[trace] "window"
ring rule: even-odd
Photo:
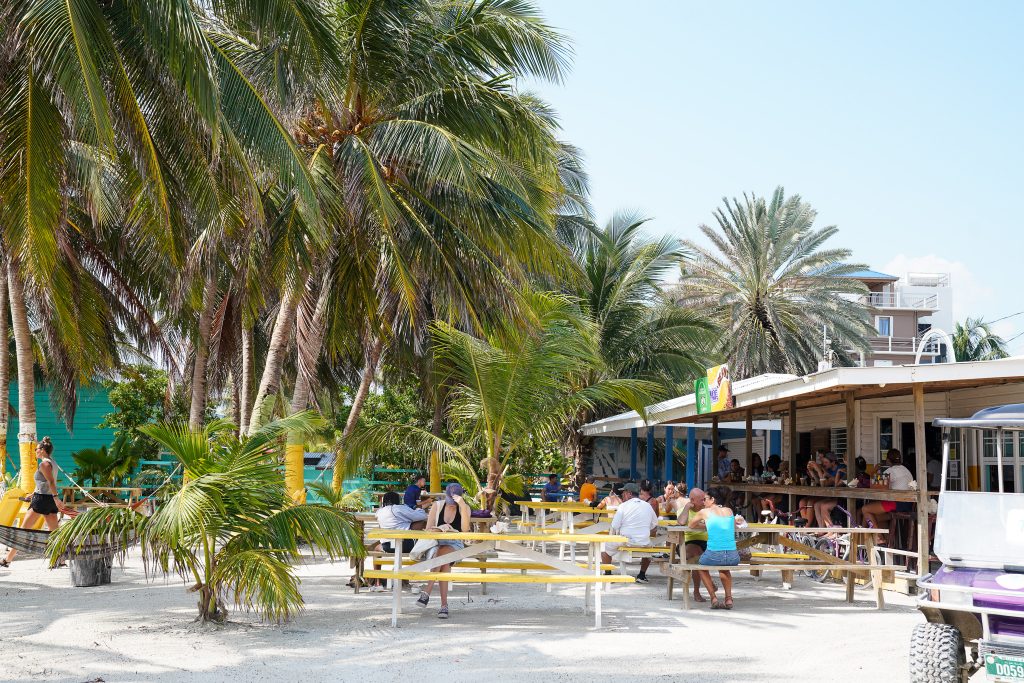
[[[883,337],[893,337],[893,316],[875,316],[875,325],[879,335]]]
[[[832,428],[830,436],[830,451],[840,456],[845,456],[847,452],[847,432],[845,428]]]
[[[884,463],[888,450],[894,447],[893,438],[893,418],[879,418],[879,445],[880,455],[879,462]]]

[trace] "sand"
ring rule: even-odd
[[[476,587],[457,587],[450,602],[451,620],[436,619],[437,594],[426,611],[414,606],[414,596],[406,592],[400,628],[390,627],[391,594],[354,593],[344,585],[350,572],[346,563],[304,565],[300,570],[307,609],[287,625],[267,625],[237,611],[222,627],[194,624],[194,598],[179,581],[147,581],[137,558],[132,557],[123,569],[115,568],[112,585],[94,588],[71,588],[66,569],[46,570],[41,560],[22,560],[0,574],[0,681],[302,681],[431,682],[472,681],[736,681],[768,683],[776,681],[906,681],[908,638],[913,625],[922,621],[908,597],[887,593],[888,608],[876,612],[867,592],[858,591],[857,603],[845,604],[840,586],[821,586],[799,576],[792,590],[783,590],[776,578],[738,577],[734,611],[710,611],[706,605],[684,612],[680,598],[665,600],[665,579],[652,570],[652,584],[616,586],[605,598],[605,628],[595,632],[592,617],[582,615],[582,588],[569,586],[546,593],[542,585],[493,585],[487,597]]]

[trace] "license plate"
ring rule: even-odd
[[[1009,682],[1018,681],[1024,681],[1024,660],[1021,659],[1009,658],[991,654],[985,655],[986,672],[991,679],[997,681],[1005,681]]]

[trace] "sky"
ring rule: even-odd
[[[817,226],[836,225],[840,231],[828,245],[850,248],[855,261],[897,276],[910,272],[944,272],[952,275],[954,319],[981,316],[990,321],[1023,311],[1024,231],[1021,192],[1024,181],[1024,43],[1018,35],[1024,20],[1024,2],[796,2],[537,0],[546,20],[569,36],[574,48],[573,66],[563,84],[529,84],[557,110],[564,139],[582,149],[590,177],[593,208],[602,224],[618,210],[631,209],[651,218],[649,232],[702,241],[697,226],[713,223],[712,213],[724,197],[767,196],[779,185],[810,203],[818,212]],[[993,325],[1007,339],[1024,332],[1024,314]],[[1024,334],[1009,345],[1013,353],[1024,353]]]

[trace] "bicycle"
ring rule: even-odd
[[[805,544],[819,551],[843,561],[849,561],[852,534],[848,533],[812,537],[812,542]],[[842,582],[842,575],[827,569],[809,570],[804,574],[813,580],[823,583],[831,579]],[[873,526],[862,527],[856,523],[852,514],[840,505],[836,504],[834,511],[838,511],[846,518],[847,526],[851,528],[873,528]],[[865,548],[857,543],[856,554],[856,562],[860,564],[869,564],[870,559]],[[858,588],[870,588],[873,584],[873,578],[869,573],[863,583],[854,583]],[[881,552],[877,547],[872,550],[874,564],[882,564]]]

